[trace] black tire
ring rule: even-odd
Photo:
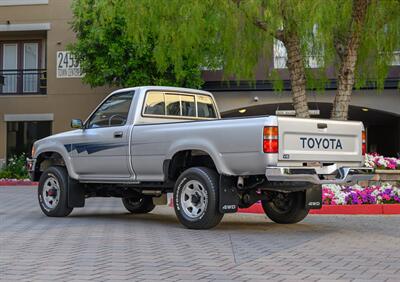
[[[63,217],[68,216],[72,212],[73,208],[68,207],[68,197],[67,193],[68,185],[68,173],[65,167],[57,166],[53,166],[44,171],[40,178],[38,188],[38,199],[40,207],[44,214],[50,217]],[[58,183],[58,188],[52,188],[52,183]],[[49,188],[52,191],[48,191]]]
[[[305,193],[302,191],[298,192],[285,193],[275,192],[271,192],[272,200],[262,200],[262,206],[264,211],[268,218],[277,223],[282,224],[291,224],[299,222],[305,218],[308,214],[310,210],[305,207]]]
[[[223,219],[223,214],[219,212],[218,200],[219,196],[219,178],[217,172],[206,167],[193,167],[184,171],[176,181],[173,195],[174,201],[174,210],[180,222],[186,227],[190,229],[209,229],[216,226]],[[190,183],[195,183],[197,188],[201,190],[201,195],[192,195],[190,199],[191,205],[199,205],[199,216],[195,217],[188,215],[189,209],[185,208],[182,198],[187,196],[186,189],[193,190],[196,188]],[[198,198],[197,203],[194,203],[194,197]]]
[[[124,198],[123,197],[122,202],[125,208],[130,212],[134,214],[142,214],[151,212],[155,207],[154,203],[153,202],[152,197],[144,196],[142,197],[128,198]]]

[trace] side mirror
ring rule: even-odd
[[[82,129],[83,127],[83,123],[81,119],[72,119],[71,122],[71,128],[78,129]]]

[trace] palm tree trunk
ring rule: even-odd
[[[282,42],[284,43],[287,53],[287,65],[291,82],[292,94],[293,105],[296,112],[296,116],[304,118],[310,118],[309,110],[307,101],[306,90],[306,83],[305,68],[300,48],[300,41],[296,33],[291,33],[283,35]]]
[[[334,101],[331,117],[332,119],[341,120],[348,120],[348,111],[355,79],[355,70],[362,31],[365,21],[367,10],[370,0],[353,0],[353,6],[351,30],[344,46],[339,43],[335,44],[336,50],[339,56],[339,66],[337,82],[337,92]]]

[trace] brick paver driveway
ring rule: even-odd
[[[138,281],[153,280],[176,281],[210,281],[221,280],[232,281],[301,280],[371,280],[380,281],[385,280],[400,281],[400,216],[309,216],[304,222],[294,225],[280,225],[272,223],[262,215],[237,214],[225,216],[224,221],[214,230],[198,231],[185,229],[177,221],[172,209],[167,207],[158,207],[149,215],[130,215],[124,209],[119,199],[88,199],[86,209],[76,209],[68,218],[48,218],[41,213],[36,198],[36,189],[19,187],[12,188],[0,187],[0,280],[5,281],[116,281],[121,280]]]

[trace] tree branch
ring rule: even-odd
[[[277,36],[280,31],[272,31],[268,26],[266,22],[256,17],[252,17],[249,15],[242,9],[240,7],[241,0],[232,0],[232,2],[236,4],[238,9],[240,10],[249,21],[257,27],[264,31],[273,37],[278,39],[280,40]]]
[[[283,42],[285,41],[285,33],[283,29],[279,29],[281,30],[277,30],[275,34],[275,38]]]

